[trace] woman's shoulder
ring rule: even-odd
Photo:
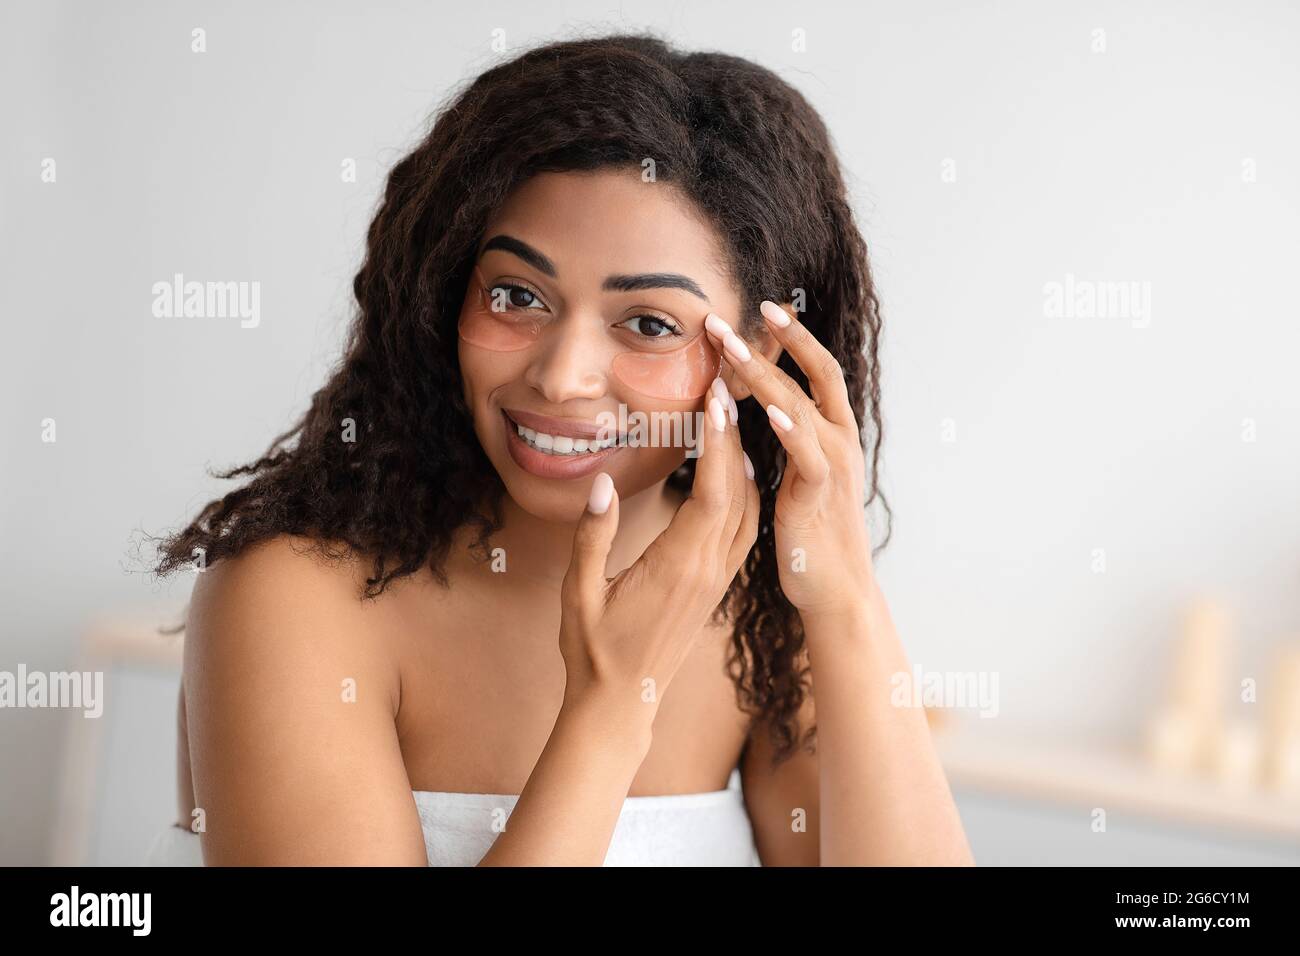
[[[372,560],[330,543],[292,535],[280,535],[247,547],[234,556],[221,559],[199,573],[186,620],[185,647],[186,683],[260,667],[291,674],[345,671],[395,682],[395,665],[386,641],[387,594],[372,599],[365,597],[365,584],[373,569]]]
[[[204,593],[252,586],[261,580],[279,587],[292,582],[334,589],[343,587],[349,579],[357,580],[365,563],[356,552],[339,543],[290,534],[279,534],[245,546],[235,555],[224,557],[199,571],[195,589],[196,596]]]
[[[312,541],[282,537],[243,549],[238,555],[213,562],[196,583],[184,640],[183,715],[191,791],[180,781],[181,819],[203,807],[203,854],[208,864],[316,863],[332,860],[416,862],[424,858],[418,818],[413,811],[396,729],[401,683],[383,617],[392,614],[383,597],[368,600],[362,592],[368,561],[321,551]]]
[[[362,600],[367,563],[356,554],[332,543],[284,534],[249,545],[233,556],[222,558],[197,574],[186,628],[203,625],[209,618],[230,619],[252,614],[261,617],[291,618],[305,614],[315,616],[324,611],[335,613],[349,611]]]

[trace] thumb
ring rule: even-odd
[[[600,471],[593,482],[587,506],[577,525],[569,574],[582,593],[587,595],[600,593],[605,586],[607,560],[618,525],[619,515],[618,497],[611,476]]]

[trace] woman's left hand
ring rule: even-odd
[[[705,324],[712,341],[729,363],[735,378],[746,386],[767,412],[770,425],[787,452],[787,463],[775,506],[774,530],[782,590],[801,614],[833,614],[862,606],[874,582],[865,511],[865,460],[859,432],[841,367],[832,354],[797,320],[775,303],[764,301],[761,306],[767,329],[806,374],[812,391],[811,398],[792,378],[761,354],[749,348],[723,320],[712,314]]]

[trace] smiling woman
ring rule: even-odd
[[[162,574],[205,556],[186,627],[179,828],[204,821],[180,859],[210,863],[788,864],[969,862],[969,852],[919,709],[890,707],[888,675],[908,666],[873,574],[864,508],[878,497],[880,320],[867,259],[824,124],[802,96],[769,71],[734,56],[679,52],[653,37],[618,36],[546,45],[486,71],[440,113],[427,138],[392,170],[354,286],[359,311],[340,365],[301,420],[260,458],[225,475],[246,480],[163,544]],[[702,442],[608,443],[609,421],[701,418]]]

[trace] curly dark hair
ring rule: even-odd
[[[274,440],[263,457],[217,476],[249,480],[205,506],[193,522],[160,543],[157,574],[188,568],[198,548],[209,565],[279,534],[303,535],[331,554],[341,545],[374,561],[362,598],[376,598],[392,580],[426,567],[446,586],[443,569],[457,529],[476,523],[480,548],[499,526],[503,485],[477,440],[461,389],[456,323],[483,228],[510,191],[536,173],[654,164],[656,179],[673,183],[703,211],[725,240],[731,269],[744,305],[744,331],[755,331],[760,300],[789,301],[802,289],[805,325],[840,362],[869,461],[866,507],[877,501],[890,514],[878,484],[881,437],[879,346],[881,320],[868,260],[826,127],[804,97],[770,71],[734,55],[678,51],[658,37],[642,34],[573,39],[534,48],[479,75],[438,111],[429,134],[390,173],[382,203],[368,231],[366,258],[352,285],[358,308],[341,361],[297,425]],[[779,587],[772,514],[786,458],[756,401],[740,403],[745,447],[758,475],[762,507],[757,541],[717,613],[733,625],[728,665],[740,707],[768,728],[778,765],[800,746],[798,716],[810,683],[800,618]],[[688,492],[695,465],[689,458],[668,482]],[[803,387],[808,380],[785,354],[779,365]],[[357,441],[340,440],[345,419],[358,423]],[[812,748],[816,726],[810,726],[803,743]]]

